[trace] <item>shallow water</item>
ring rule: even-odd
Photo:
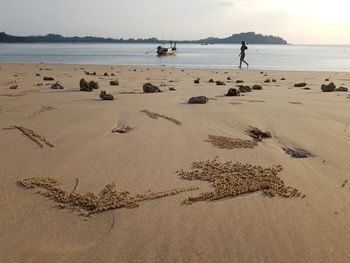
[[[239,61],[239,45],[212,45],[178,44],[178,51],[176,56],[162,57],[158,57],[155,52],[156,44],[0,44],[0,62],[51,63],[84,64],[147,65],[162,65],[182,67],[215,68],[237,68]],[[246,59],[250,65],[250,68],[263,69],[288,70],[341,71],[350,71],[350,45],[250,45],[246,55]]]

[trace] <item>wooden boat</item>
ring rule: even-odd
[[[176,47],[176,42],[173,44],[171,41],[169,49],[168,47],[157,46],[157,51],[156,51],[158,56],[164,56],[171,55],[175,55],[176,53],[177,48]]]

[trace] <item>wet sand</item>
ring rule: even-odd
[[[28,64],[0,64],[0,235],[0,262],[267,262],[348,262],[350,257],[350,185],[346,183],[350,175],[350,97],[348,92],[321,93],[321,85],[332,81],[338,86],[350,87],[350,73],[244,70],[187,69],[164,67]],[[263,89],[245,93],[238,97],[224,96],[230,87],[259,84]],[[97,81],[100,88],[91,92],[78,91],[80,78]],[[272,138],[253,140],[246,131],[253,126],[271,133]],[[36,183],[50,182],[35,188],[28,188],[19,182],[25,178],[52,177]],[[141,86],[147,81],[157,86],[164,92],[144,94]],[[191,105],[186,102],[193,96],[205,96],[210,99],[204,105]],[[293,158],[283,149],[305,151],[309,158]],[[101,89],[113,95],[114,101],[102,101],[99,96]],[[60,81],[64,89],[49,89],[56,81]],[[309,89],[294,87],[295,83],[306,82]],[[209,79],[224,81],[226,85],[218,86]],[[120,86],[111,86],[109,81],[117,79]],[[53,77],[54,81],[44,81],[43,77]],[[210,164],[215,157],[219,164]],[[190,169],[197,164],[197,173]],[[96,72],[95,76],[83,72]],[[16,84],[18,89],[9,89]],[[231,161],[232,165],[222,165]]]

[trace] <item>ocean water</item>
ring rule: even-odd
[[[156,56],[156,44],[0,44],[0,62],[39,63],[96,64],[131,65],[163,65],[179,67],[212,68],[237,68],[239,63],[239,45],[218,45],[178,44],[178,51],[176,56],[160,57]],[[290,70],[335,71],[350,71],[350,45],[249,45],[246,54],[246,60],[250,64],[250,68],[259,69]]]

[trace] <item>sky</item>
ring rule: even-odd
[[[187,40],[192,40],[210,37],[226,37],[236,33],[253,31],[257,33],[280,36],[292,44],[350,44],[350,1],[345,0],[206,0],[0,0],[0,30],[13,35],[41,35],[51,33],[56,33],[66,36],[94,36],[120,38],[143,38],[156,37],[160,39]]]

